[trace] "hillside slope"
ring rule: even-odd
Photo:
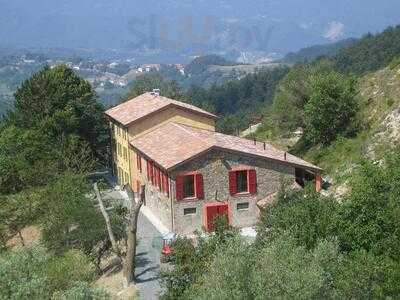
[[[339,139],[327,148],[313,148],[305,154],[305,158],[317,164],[326,170],[327,178],[332,185],[332,191],[340,195],[345,191],[345,186],[349,177],[348,174],[360,163],[361,159],[367,158],[376,161],[380,161],[389,150],[392,149],[400,143],[400,64],[392,64],[392,65],[376,72],[368,74],[359,79],[358,88],[359,93],[360,109],[361,129],[358,135],[354,138]]]

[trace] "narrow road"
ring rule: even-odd
[[[139,299],[148,300],[158,299],[161,289],[159,281],[160,261],[160,257],[162,246],[162,235],[147,218],[142,212],[140,212],[138,222],[138,243],[137,248],[135,276],[136,280],[135,284],[139,292]],[[104,198],[112,199],[120,201],[125,205],[127,205],[127,201],[119,191],[115,190],[116,183],[114,178],[109,172],[102,174],[109,184],[109,190],[104,193]]]
[[[139,291],[139,295],[140,299],[148,300],[157,299],[161,290],[159,282],[160,256],[162,245],[162,236],[157,230],[142,213],[140,213],[138,223],[138,241],[136,261],[136,269],[135,273],[136,279],[136,285]]]

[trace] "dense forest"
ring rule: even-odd
[[[390,27],[381,33],[375,35],[369,34],[365,36],[355,44],[340,51],[338,55],[334,57],[335,66],[339,71],[359,75],[372,71],[375,71],[388,65],[397,57],[399,56],[400,50],[400,25],[394,27]]]
[[[340,41],[328,44],[311,46],[300,50],[300,51],[294,53],[292,52],[286,55],[282,60],[284,62],[295,64],[301,63],[305,63],[310,62],[316,59],[321,57],[330,58],[336,56],[342,49],[350,46],[356,43],[358,39],[350,38],[351,39],[340,40]]]

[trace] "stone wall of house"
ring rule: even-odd
[[[160,219],[161,222],[172,232],[172,219],[171,204],[171,200],[166,193],[161,192],[158,188],[154,186],[150,183],[147,182],[145,192],[145,206],[150,209],[155,216]]]
[[[255,225],[258,219],[260,213],[257,206],[257,202],[278,191],[281,181],[284,176],[295,177],[295,169],[291,166],[271,160],[261,159],[241,154],[230,153],[220,150],[214,150],[181,166],[170,174],[171,178],[171,195],[173,199],[174,231],[183,234],[191,234],[196,230],[201,230],[205,223],[205,218],[204,203],[223,202],[227,201],[229,205],[231,224],[236,227],[246,227]],[[203,175],[205,200],[191,201],[176,201],[175,196],[175,179],[180,173],[198,171]],[[255,169],[257,174],[257,194],[253,195],[241,195],[231,196],[229,190],[229,170],[240,167],[247,167]],[[237,203],[249,202],[249,208],[244,210],[237,210]],[[184,215],[184,208],[196,208],[196,214]]]

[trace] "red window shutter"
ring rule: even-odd
[[[147,178],[149,182],[151,179],[151,173],[150,169],[151,171],[151,166],[150,161],[146,161],[147,163]]]
[[[161,172],[159,168],[157,168],[157,185],[160,191],[161,191],[162,186],[161,177]]]
[[[196,189],[196,195],[197,199],[204,199],[204,189],[203,178],[202,174],[197,174],[195,175]]]
[[[176,179],[176,198],[178,201],[183,199],[183,177],[181,176],[177,176]]]
[[[168,176],[165,172],[164,174],[164,191],[167,195],[168,197],[169,195],[169,185]]]
[[[142,171],[141,164],[141,157],[138,153],[137,156],[137,168],[140,173]]]
[[[234,171],[230,171],[229,174],[229,187],[230,195],[235,195],[237,192],[237,183],[236,172]]]
[[[154,165],[151,161],[150,163],[150,176],[151,182],[154,186],[155,179],[154,172]]]
[[[254,170],[249,170],[248,178],[249,186],[249,193],[252,194],[256,194],[257,192],[257,180],[256,171]]]
[[[165,189],[165,173],[163,172],[161,172],[161,191],[163,192],[167,191]]]

